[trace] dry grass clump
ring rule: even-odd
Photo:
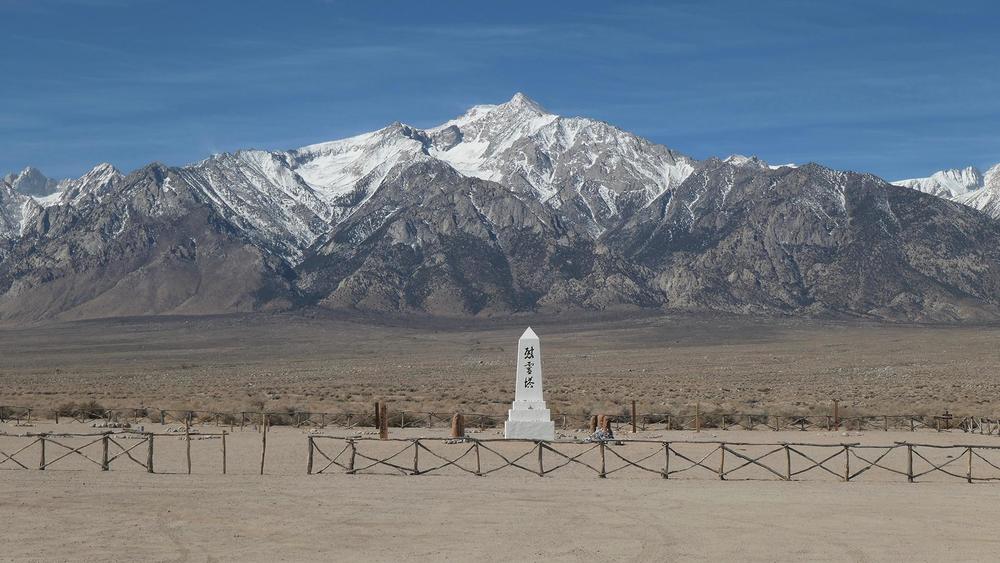
[[[53,410],[53,414],[64,417],[90,418],[92,419],[103,418],[108,409],[102,404],[94,400],[88,400],[79,402],[70,401],[60,404]]]

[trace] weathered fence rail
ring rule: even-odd
[[[110,471],[114,462],[125,463],[129,460],[149,473],[155,473],[154,455],[155,437],[184,439],[186,473],[192,473],[191,439],[221,439],[221,461],[222,473],[226,474],[226,432],[214,434],[184,432],[184,434],[170,433],[136,432],[126,430],[113,432],[89,433],[30,433],[20,434],[0,433],[0,438],[5,438],[5,443],[13,441],[18,443],[9,453],[0,448],[0,469],[25,470],[32,469],[45,470],[60,462],[71,459],[84,460],[104,471]],[[81,444],[68,443],[77,439]]]
[[[940,445],[897,442],[887,445],[865,445],[857,443],[749,443],[745,442],[626,440],[588,442],[485,439],[448,440],[423,438],[384,440],[311,434],[307,439],[307,475],[339,472],[353,475],[386,472],[400,475],[461,474],[484,476],[499,472],[524,472],[542,477],[558,472],[606,478],[617,473],[652,474],[667,479],[680,477],[698,478],[794,481],[826,478],[849,482],[874,473],[904,477],[910,482],[932,475],[965,480],[969,483],[1000,481],[1000,446],[978,445]]]
[[[776,480],[811,480],[906,479],[910,482],[938,479],[961,479],[969,483],[1000,481],[1000,445],[933,444],[902,442],[887,444],[778,442],[771,443],[683,440],[548,441],[463,438],[446,440],[438,438],[390,439],[310,434],[306,436],[307,474],[339,472],[350,474],[389,473],[405,475],[460,474],[484,476],[496,473],[524,472],[542,477],[554,474],[572,476],[655,475],[665,479]],[[0,470],[99,469],[106,472],[124,465],[151,473],[163,473],[154,447],[163,437],[183,440],[183,454],[174,447],[166,460],[171,473],[192,473],[192,439],[218,439],[222,474],[227,473],[227,433],[193,433],[188,426],[183,434],[124,431],[93,433],[0,433]],[[260,473],[264,472],[267,432],[260,439]]]

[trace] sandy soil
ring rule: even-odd
[[[156,476],[121,457],[107,473],[74,455],[45,470],[0,470],[1,560],[311,561],[316,560],[426,561],[629,560],[914,560],[993,560],[1000,543],[990,527],[1000,515],[1000,484],[966,484],[960,479],[932,476],[912,485],[901,476],[876,468],[856,482],[844,483],[819,472],[802,475],[800,482],[720,480],[706,470],[663,478],[631,469],[601,480],[588,471],[561,470],[543,478],[513,469],[478,478],[455,471],[421,476],[328,474],[305,476],[306,430],[276,428],[268,434],[267,475],[258,476],[260,433],[235,430],[227,439],[229,475],[221,475],[221,444],[217,438],[192,441],[193,475],[184,474],[184,439],[156,437]],[[898,441],[1000,445],[1000,438],[952,432],[730,432],[651,432],[621,436],[661,440],[725,440],[731,442],[782,442],[889,444]],[[95,432],[79,423],[28,427],[0,426],[2,432]],[[398,450],[401,442],[365,442],[363,451],[376,457]],[[435,452],[453,456],[463,447],[438,440],[428,443]],[[443,436],[443,430],[393,431],[392,437]],[[27,439],[2,435],[0,449],[10,453]],[[618,450],[634,459],[646,454],[640,445],[628,445]],[[30,467],[39,457],[35,448],[17,456]],[[939,463],[961,452],[942,450],[929,455]],[[88,438],[58,438],[72,448],[88,442]],[[884,459],[886,466],[901,468],[902,456]],[[513,444],[495,447],[509,454],[525,447]],[[99,444],[83,451],[99,459]],[[492,430],[475,435],[483,439],[497,438]],[[50,460],[61,450],[50,444],[47,451]],[[334,440],[316,439],[330,452]],[[759,471],[740,478],[766,478]],[[977,460],[976,472],[991,471]],[[743,445],[737,451],[764,451]],[[619,466],[611,457],[608,469]],[[425,453],[424,464],[435,462]]]
[[[981,416],[998,414],[994,398],[1000,395],[1000,358],[995,345],[1000,335],[1000,326],[929,326],[766,319],[663,317],[555,319],[533,316],[512,320],[420,321],[286,315],[202,318],[125,319],[0,328],[0,403],[47,409],[69,401],[95,400],[107,407],[154,406],[160,408],[226,410],[285,409],[368,413],[373,399],[389,400],[392,410],[505,413],[513,380],[512,349],[525,325],[532,324],[543,340],[547,399],[556,413],[619,413],[635,398],[641,412],[691,412],[700,400],[704,411],[831,414],[831,398],[841,398],[844,414],[937,414],[944,410]]]
[[[555,561],[740,560],[881,561],[994,560],[1000,545],[992,526],[1000,514],[1000,488],[958,484],[854,483],[787,483],[587,479],[518,479],[465,477],[319,476],[183,476],[119,472],[6,472],[0,480],[3,560],[314,561],[442,561]]]

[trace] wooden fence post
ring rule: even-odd
[[[839,400],[834,399],[833,402],[834,407],[833,408],[833,415],[834,425],[833,430],[838,431],[840,427],[839,408]]]
[[[313,470],[314,454],[314,442],[313,436],[307,436],[307,475],[312,475]]]
[[[632,432],[635,433],[637,432],[637,416],[636,401],[632,399],[631,406],[631,418]]]
[[[784,448],[786,456],[786,481],[792,481],[791,453],[790,447],[786,444]]]
[[[413,441],[414,452],[413,461],[413,468],[412,475],[419,475],[419,465],[418,467],[419,459],[419,449],[420,443],[418,438]]]
[[[267,414],[262,412],[262,433],[260,467],[260,475],[264,475],[266,452],[268,425],[268,419]]]
[[[700,402],[696,402],[695,423],[695,432],[700,432],[701,425],[700,414]]]
[[[599,476],[601,478],[607,478],[606,467],[605,441],[603,440],[599,442],[599,446],[601,462],[601,468]]]
[[[377,430],[381,428],[381,405],[380,401],[374,401],[374,418],[373,427]]]
[[[847,482],[850,480],[850,467],[849,446],[845,444],[844,447],[845,464],[844,473],[844,481]]]
[[[380,402],[379,431],[380,440],[389,440],[388,427],[388,417],[387,402]]]
[[[912,483],[914,482],[913,461],[913,447],[911,444],[907,444],[907,474],[908,482]]]
[[[227,432],[223,429],[221,436],[222,458],[222,474],[227,474],[227,446],[226,442]]]
[[[479,442],[477,439],[474,444],[476,463],[476,476],[482,476],[481,467],[480,451],[479,446]]]
[[[721,442],[719,447],[720,451],[720,462],[718,471],[718,475],[720,480],[724,480],[725,478],[724,466],[725,462],[725,453],[726,449],[724,441],[722,444]]]
[[[538,472],[538,477],[544,477],[543,458],[543,443],[540,439],[537,443],[537,450]]]
[[[45,433],[39,434],[40,449],[40,453],[39,470],[44,470],[46,463],[46,458]]]
[[[350,451],[350,455],[348,465],[347,473],[352,475],[355,474],[356,445],[354,440],[349,440]]]
[[[102,439],[102,461],[101,465],[102,471],[109,471],[109,432],[104,432]]]
[[[160,423],[161,425],[165,425],[165,412],[166,411],[162,410],[160,412]]]
[[[153,445],[154,438],[154,434],[150,432],[146,434],[147,444],[147,448],[146,465],[147,473],[154,473],[154,465],[153,461],[154,455],[154,443]]]
[[[670,451],[669,442],[664,442],[663,446],[664,446],[665,459],[664,464],[664,469],[662,475],[662,479],[669,479],[669,473]]]
[[[967,449],[968,460],[967,483],[972,483],[973,481],[972,475],[973,455],[973,450],[971,445]]]
[[[187,474],[192,474],[191,449],[190,422],[190,418],[186,417],[185,420],[185,432],[186,452],[186,456]]]

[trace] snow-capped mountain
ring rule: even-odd
[[[929,177],[894,181],[895,185],[907,187],[970,206],[996,218],[1000,218],[1000,163],[988,169],[985,173],[972,166],[961,169],[953,169],[936,172]]]
[[[37,169],[30,166],[25,168],[20,172],[16,174],[9,174],[3,178],[3,181],[16,191],[22,194],[30,196],[41,197],[47,196],[54,193],[60,189],[60,181],[48,178]]]
[[[430,130],[432,141],[429,154],[446,162],[465,175],[501,183],[521,192],[534,196],[597,235],[632,211],[641,207],[662,193],[680,184],[693,170],[696,162],[688,157],[599,121],[578,117],[561,117],[547,112],[540,105],[518,93],[507,103],[497,106],[476,106],[462,116]]]
[[[153,163],[127,175],[104,163],[75,180],[53,181],[30,169],[0,180],[0,318],[66,318],[173,313],[196,314],[312,306],[453,315],[501,314],[542,309],[641,307],[800,315],[836,314],[898,319],[953,320],[1000,317],[1000,221],[934,196],[891,185],[871,175],[835,171],[814,164],[773,166],[756,157],[734,156],[700,162],[598,120],[554,115],[520,93],[503,104],[478,106],[439,126],[423,129],[397,122],[375,132],[285,151],[247,150],[216,155],[182,168]],[[980,176],[945,175],[922,185],[989,212],[991,203],[975,200],[1000,191],[1000,168]]]

